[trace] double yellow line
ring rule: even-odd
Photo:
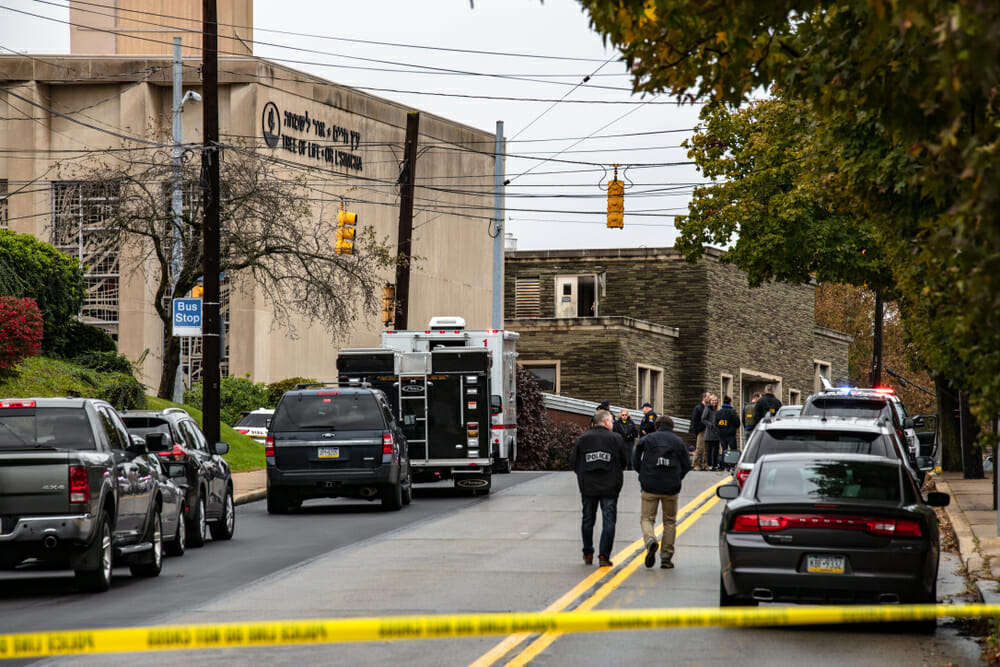
[[[613,556],[612,562],[627,561],[626,565],[618,569],[614,576],[592,593],[588,594],[610,571],[602,568],[595,571],[546,608],[543,612],[559,612],[565,610],[576,601],[585,596],[573,611],[590,611],[633,574],[644,561],[645,553],[645,542],[641,539],[632,543]],[[731,481],[732,477],[726,477],[703,491],[678,511],[678,516],[685,517],[675,529],[678,538],[718,502],[715,492],[718,487]],[[531,637],[532,633],[519,633],[508,636],[488,652],[472,663],[469,667],[490,667]],[[546,632],[530,643],[519,653],[504,664],[507,666],[524,666],[562,636],[562,632]],[[662,523],[655,530],[658,539],[662,533]]]

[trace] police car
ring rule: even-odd
[[[273,409],[260,408],[252,411],[246,412],[233,428],[237,431],[261,443],[265,441],[267,434],[269,422],[274,413]]]

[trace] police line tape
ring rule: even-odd
[[[977,604],[945,605],[921,604],[915,605],[734,607],[552,612],[497,613],[369,618],[352,618],[139,627],[11,634],[0,634],[0,658],[30,658],[62,655],[209,649],[244,647],[429,639],[522,633],[567,633],[711,626],[738,627],[815,625],[918,621],[949,617],[958,618],[1000,617],[1000,605]]]

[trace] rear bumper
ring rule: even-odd
[[[52,536],[60,542],[88,543],[94,534],[96,523],[96,517],[88,513],[71,515],[36,517],[23,517],[18,520],[11,531],[0,535],[0,548],[5,544],[14,543],[24,545],[32,543],[42,544],[48,536]]]
[[[289,471],[271,467],[267,467],[267,483],[269,487],[293,488],[303,492],[312,491],[319,495],[345,487],[360,487],[384,484],[397,484],[400,479],[398,465],[381,465],[374,468],[348,468],[332,471]]]

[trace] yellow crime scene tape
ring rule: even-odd
[[[453,638],[526,632],[535,633],[570,633],[714,626],[733,627],[788,626],[918,621],[949,617],[980,618],[1000,616],[1000,605],[986,604],[940,605],[906,605],[689,608],[554,612],[499,613],[358,618],[161,626],[121,629],[98,629],[0,635],[0,658],[30,658],[65,655],[270,646]]]

